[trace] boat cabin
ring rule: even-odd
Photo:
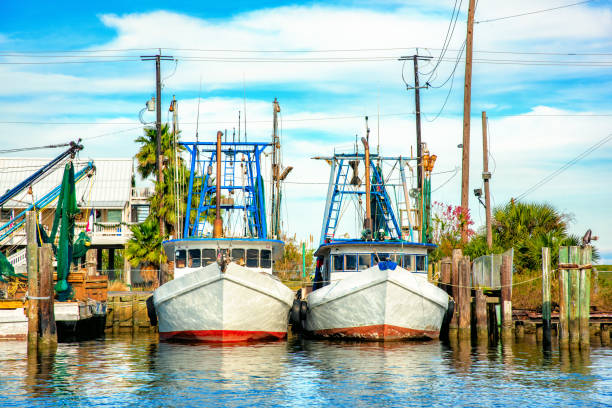
[[[174,278],[179,277],[215,262],[221,254],[228,254],[231,261],[247,267],[255,271],[272,274],[273,262],[282,255],[283,242],[278,240],[215,238],[191,238],[165,241],[163,244],[168,260],[174,262]]]
[[[317,260],[317,270],[315,280],[315,288],[325,286],[331,282],[343,279],[356,274],[377,264],[381,261],[390,260],[408,271],[422,275],[426,278],[428,269],[428,250],[434,249],[436,245],[401,241],[376,241],[349,240],[342,242],[323,243],[315,253]]]

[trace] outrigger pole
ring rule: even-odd
[[[220,131],[217,132],[216,155],[216,162],[217,166],[216,177],[216,211],[214,224],[213,229],[213,238],[222,238],[223,234],[223,223],[221,217],[221,207],[220,209],[221,201],[221,144],[223,133]]]
[[[370,231],[370,234],[372,234],[371,205],[370,200],[370,193],[371,195],[370,186],[370,165],[369,144],[365,137],[361,139],[364,146],[365,154],[365,170],[366,208],[366,213],[364,223],[364,229]]]

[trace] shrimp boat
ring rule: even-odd
[[[174,261],[174,279],[162,285],[154,292],[153,303],[158,322],[160,340],[170,340],[210,342],[238,342],[281,339],[287,335],[288,316],[295,294],[272,274],[273,263],[282,253],[284,242],[269,237],[265,210],[261,155],[272,143],[222,141],[222,133],[218,132],[216,142],[180,142],[190,154],[191,161],[187,207],[182,238],[165,241],[163,246],[170,261]],[[240,233],[231,235],[229,228],[223,228],[222,211],[228,224],[236,225]],[[215,218],[211,234],[210,230],[211,218]],[[212,169],[216,163],[216,174]]]
[[[436,246],[427,242],[428,211],[421,218],[421,229],[416,224],[410,194],[426,208],[429,199],[428,184],[430,169],[425,175],[423,201],[419,189],[408,190],[404,167],[408,160],[401,157],[385,157],[370,153],[367,140],[363,137],[364,153],[359,153],[357,144],[351,153],[336,153],[331,157],[320,158],[332,164],[320,244],[314,255],[317,263],[312,291],[294,303],[291,315],[292,323],[302,328],[307,334],[319,337],[373,340],[433,339],[439,337],[441,326],[449,304],[449,295],[427,280],[428,252]],[[352,198],[359,209],[364,199],[366,206],[362,236],[357,239],[336,237],[340,216]],[[404,208],[398,211],[405,216],[398,221],[387,188],[388,176],[383,178],[383,162],[392,162],[393,168],[398,168],[404,191]],[[360,163],[365,167],[365,189],[358,175]]]

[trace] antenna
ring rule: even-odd
[[[244,126],[245,142],[247,141],[247,137],[246,114],[246,99],[245,80],[245,75],[243,71],[243,93],[244,113]]]
[[[196,142],[198,142],[199,121],[200,105],[201,94],[202,80],[202,75],[200,74],[199,92],[198,97],[197,113],[196,126]]]
[[[238,140],[240,143],[241,135],[241,113],[239,109],[238,114]]]
[[[377,106],[377,154],[380,154],[379,150],[380,148],[380,88],[378,89]]]

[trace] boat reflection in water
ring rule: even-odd
[[[571,350],[559,351],[555,344],[549,356],[527,342],[471,347],[469,343],[413,342],[342,342],[292,338],[287,341],[244,344],[178,343],[158,342],[157,336],[110,336],[104,341],[60,344],[55,353],[28,358],[25,342],[13,345],[0,342],[0,363],[3,374],[0,379],[3,394],[0,405],[50,407],[60,405],[85,406],[204,406],[208,407],[271,406],[517,406],[609,406],[612,373],[610,348],[593,347],[588,351]]]

